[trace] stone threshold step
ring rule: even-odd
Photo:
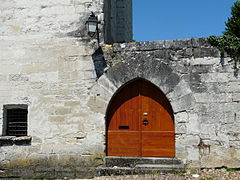
[[[164,164],[165,165],[161,164],[138,164],[134,167],[136,168],[140,168],[151,169],[183,169],[184,167],[184,165],[183,164],[179,164],[175,165],[174,164],[170,165]]]
[[[108,156],[106,157],[105,158],[105,165],[108,167],[112,167],[116,166],[121,167],[134,167],[138,164],[154,164],[171,165],[181,165],[183,164],[182,161],[176,158],[165,158],[147,157],[126,157],[112,156]]]
[[[140,166],[136,166],[135,168],[125,167],[116,167],[118,166],[112,167],[99,167],[95,170],[97,170],[97,176],[103,176],[120,175],[127,175],[144,174],[160,173],[173,172],[179,172],[183,170],[184,169],[180,167],[164,166],[158,166],[153,167],[153,166],[148,167],[148,165],[144,164],[146,165]]]

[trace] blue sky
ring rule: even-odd
[[[133,0],[133,21],[134,35],[133,39],[137,41],[169,40],[176,39],[182,39],[196,37],[207,37],[211,35],[221,35],[225,28],[225,22],[231,14],[231,7],[236,0]]]

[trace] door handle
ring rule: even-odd
[[[143,123],[144,125],[148,125],[148,119],[146,117],[144,120],[143,118]]]

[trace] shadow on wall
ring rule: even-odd
[[[104,54],[102,48],[103,47],[99,47],[92,55],[92,59],[94,64],[95,70],[97,77],[98,79],[102,74],[103,76],[104,70],[107,66],[104,56]]]

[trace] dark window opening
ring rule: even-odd
[[[27,136],[27,127],[28,129],[27,116],[28,114],[27,105],[4,105],[4,118],[3,131],[3,135],[8,136],[17,136],[15,137],[23,136]]]

